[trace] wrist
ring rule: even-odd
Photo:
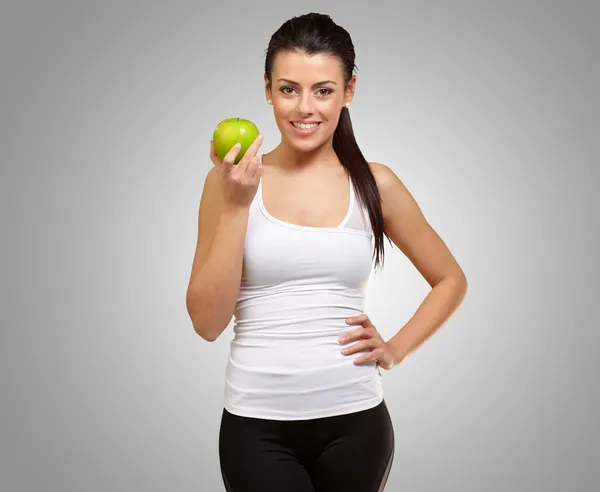
[[[232,205],[225,205],[222,211],[222,216],[229,219],[245,218],[249,213],[249,206],[244,206],[236,205],[230,204]]]
[[[395,362],[395,365],[399,364],[405,359],[408,354],[409,350],[396,340],[392,338],[387,343],[388,347],[393,358]]]

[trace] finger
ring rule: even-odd
[[[222,166],[225,173],[228,174],[233,170],[235,160],[241,149],[241,145],[238,143],[234,145],[224,157],[222,161],[223,162]]]
[[[360,314],[362,315],[353,316],[346,319],[346,323],[351,324],[362,324],[365,326],[373,326],[367,314]]]
[[[360,338],[364,330],[364,328],[359,328],[357,329],[352,331],[340,337],[338,341],[341,344],[346,344],[352,341],[356,340]]]
[[[354,360],[354,364],[358,365],[373,362],[376,364],[378,363],[379,359],[383,358],[384,353],[381,349],[376,349]]]
[[[342,354],[347,355],[355,354],[355,353],[367,350],[371,351],[372,350],[378,347],[377,343],[372,339],[360,341],[342,349],[341,352]]]
[[[245,173],[248,168],[251,161],[256,155],[261,144],[262,145],[263,137],[260,133],[250,146],[249,146],[244,155],[238,164],[239,169],[240,167],[240,172]]]
[[[255,156],[252,160],[250,165],[249,166],[249,171],[248,171],[252,178],[254,179],[258,177],[262,174],[262,165],[261,160],[259,156]]]
[[[365,321],[372,322],[366,314],[358,314],[355,316],[351,316],[348,318],[346,318],[346,323],[355,324],[360,323],[364,323]]]
[[[373,333],[366,328],[360,327],[343,336],[339,338],[339,343],[344,344],[348,343],[354,340],[357,340],[363,338],[371,338]]]

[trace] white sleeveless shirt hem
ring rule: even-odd
[[[273,412],[272,409],[257,409],[253,407],[246,408],[238,405],[233,405],[225,400],[224,408],[230,413],[239,416],[272,420],[285,421],[305,420],[344,415],[373,408],[383,401],[383,394],[380,394],[368,400],[364,400],[351,405],[340,406],[327,410],[300,413],[294,412],[289,412],[285,413],[281,411]]]

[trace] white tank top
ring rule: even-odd
[[[346,216],[337,228],[309,227],[288,223],[271,216],[263,205],[262,178],[251,206],[243,255],[241,287],[234,313],[234,331],[226,372],[224,408],[235,415],[278,420],[300,420],[340,415],[372,408],[383,400],[383,391],[380,371],[374,362],[359,365],[352,362],[365,352],[343,355],[337,338],[359,326],[345,324],[345,318],[363,313],[365,289],[372,269],[373,236],[367,211],[361,207],[350,178],[350,202]]]

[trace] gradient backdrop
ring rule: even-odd
[[[289,17],[313,11],[329,14],[351,33],[357,51],[357,92],[351,110],[357,140],[368,160],[387,164],[400,176],[466,272],[470,288],[466,300],[446,325],[415,354],[382,377],[396,432],[396,455],[386,491],[597,491],[600,487],[598,268],[599,164],[599,6],[594,1],[313,2],[220,2],[12,1],[0,6],[1,223],[0,490],[8,492],[222,491],[217,442],[231,327],[212,345],[195,334],[185,308],[185,295],[196,241],[198,205],[204,179],[211,166],[208,143],[219,120],[236,116],[253,119],[265,136],[264,153],[274,148],[281,138],[263,94],[264,53],[272,33]],[[387,248],[385,270],[371,277],[366,310],[386,340],[404,325],[428,292],[428,285],[397,248]]]

